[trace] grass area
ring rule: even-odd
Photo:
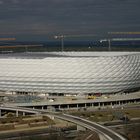
[[[76,125],[71,123],[60,120],[52,120],[48,117],[46,115],[40,116],[23,116],[17,117],[10,115],[10,117],[4,118],[0,118],[0,139],[6,139],[13,137],[17,137],[17,139],[21,139],[25,140],[25,139],[29,140],[33,139],[36,140],[40,139],[44,140],[48,139],[47,140],[61,139],[66,140],[68,135],[71,139],[68,138],[68,140],[72,140],[74,138],[78,136],[79,138],[79,134],[73,135],[72,136],[68,133],[69,134],[65,134],[65,131],[76,130]],[[39,135],[42,134],[44,135]],[[64,134],[61,134],[62,133]]]
[[[14,117],[0,118],[0,128],[1,132],[3,130],[10,130],[17,129],[28,128],[35,127],[46,126],[53,125],[56,123],[48,117],[46,116],[28,116],[22,117],[24,116],[16,117],[12,116]]]
[[[140,140],[140,130],[139,132],[140,128],[140,124],[134,124],[131,126],[127,126],[127,125],[123,127],[123,130],[125,134],[128,138],[130,140]]]
[[[119,120],[121,117],[126,116],[130,119],[133,118],[140,118],[140,110],[138,109],[119,109],[121,110],[108,109],[108,110],[92,111],[85,111],[73,112],[70,114],[77,116],[85,118],[91,120],[91,121],[100,122],[108,121]]]

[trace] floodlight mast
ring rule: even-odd
[[[96,35],[88,34],[84,35],[80,34],[76,35],[55,35],[54,38],[56,39],[60,39],[61,41],[61,50],[63,53],[64,49],[64,38],[73,38],[77,37],[75,38],[80,37],[91,37]]]
[[[108,51],[111,51],[111,39],[104,39],[100,40],[100,43],[104,42],[108,42]]]
[[[53,37],[56,39],[61,39],[61,50],[63,53],[64,49],[64,37],[66,36],[62,35],[57,35]]]
[[[114,38],[110,39],[104,39],[100,40],[100,43],[104,42],[108,42],[108,51],[111,51],[111,41],[139,41],[140,39],[140,38]]]
[[[112,40],[108,39],[108,51],[111,51],[111,41]]]

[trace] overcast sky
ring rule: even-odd
[[[51,35],[62,34],[72,35],[76,35],[83,34],[83,35],[90,34],[101,35],[111,31],[140,31],[140,0],[0,0],[0,36],[10,36],[14,35],[18,38],[25,40],[36,39],[35,36],[40,40]]]

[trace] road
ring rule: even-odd
[[[35,109],[19,107],[13,106],[14,107],[5,106],[1,106],[0,109],[14,110],[17,111],[17,110],[23,112],[21,111],[25,112],[29,112],[33,113],[33,111],[36,115],[36,113],[40,114],[44,114],[54,116],[56,118],[71,122],[81,126],[88,129],[96,132],[101,135],[106,139],[104,140],[126,140],[126,139],[117,133],[106,127],[91,121],[78,117],[62,113],[49,112],[44,110]]]
[[[82,126],[86,128],[96,132],[102,135],[108,140],[126,140],[126,139],[117,133],[108,128],[101,125],[87,120],[82,118],[66,114],[63,114],[59,115],[55,116],[55,117],[65,120],[70,121],[77,124]]]

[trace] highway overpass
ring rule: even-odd
[[[15,111],[17,116],[19,111],[24,113],[22,114],[27,113],[44,114],[55,117],[56,118],[67,121],[74,123],[83,127],[90,130],[98,133],[101,140],[127,140],[124,137],[117,133],[106,127],[91,121],[78,117],[62,113],[58,113],[50,112],[43,110],[27,108],[13,106],[13,107],[6,106],[2,106],[1,105],[0,110],[4,110]]]

